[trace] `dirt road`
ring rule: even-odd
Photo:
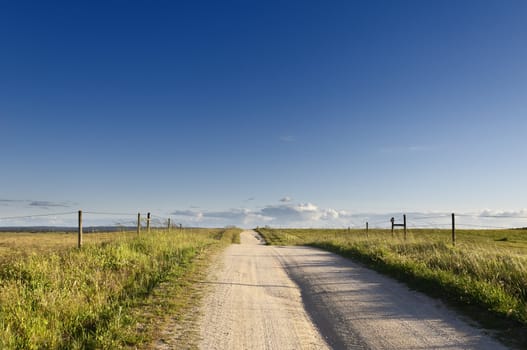
[[[246,231],[241,234],[241,244],[230,246],[224,254],[216,276],[211,276],[212,292],[204,299],[203,316],[200,329],[201,339],[200,349],[324,349],[328,348],[304,309],[300,291],[284,270],[271,247],[265,246],[254,231]]]
[[[244,231],[241,236],[241,245],[233,245],[226,250],[218,267],[206,283],[211,290],[204,300],[199,328],[201,349],[439,349],[505,349],[501,345],[464,321],[438,301],[412,291],[403,285],[333,254],[309,247],[279,247],[265,246],[255,231]]]

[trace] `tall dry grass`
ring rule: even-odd
[[[79,250],[64,245],[65,236],[58,234],[55,248],[51,245],[46,249],[35,243],[34,237],[23,237],[19,240],[9,241],[17,247],[11,250],[11,254],[4,254],[0,267],[0,349],[73,349],[120,348],[143,342],[133,315],[129,310],[139,300],[148,296],[150,292],[170,275],[183,273],[194,257],[211,245],[230,244],[237,232],[220,230],[186,230],[171,233],[155,231],[148,235],[120,234],[104,235]],[[7,234],[0,241],[7,245]],[[52,236],[37,237],[52,241]]]

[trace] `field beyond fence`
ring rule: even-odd
[[[259,232],[269,244],[280,245],[307,245],[322,248],[359,261],[370,267],[407,283],[412,287],[445,300],[468,313],[487,327],[503,331],[506,337],[512,337],[521,344],[522,348],[527,346],[527,230],[458,230],[456,245],[451,244],[451,230],[431,229],[413,229],[408,231],[406,240],[401,231],[395,231],[393,237],[390,229],[288,229],[257,228]]]

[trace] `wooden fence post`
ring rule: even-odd
[[[366,223],[366,236],[368,236],[369,227],[369,223],[367,221]]]
[[[171,224],[171,220],[172,219],[168,218],[167,228],[168,232],[170,232]]]
[[[453,213],[451,214],[452,218],[452,243],[454,247],[456,243],[456,239],[455,224],[455,214]]]
[[[394,236],[394,222],[395,220],[393,216],[390,221],[391,221],[391,235],[393,239]]]
[[[149,211],[147,214],[147,233],[150,233],[150,226],[151,214]]]
[[[138,236],[140,234],[141,226],[141,215],[139,212],[137,215],[137,232]]]
[[[406,214],[403,214],[403,218],[404,232],[404,240],[408,239],[407,238],[407,227]]]
[[[78,248],[80,249],[82,246],[83,231],[82,222],[82,210],[79,210],[78,213]]]

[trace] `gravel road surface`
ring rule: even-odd
[[[246,231],[241,234],[241,244],[229,246],[223,255],[217,271],[211,275],[209,283],[213,285],[211,292],[205,297],[202,312],[203,316],[200,326],[201,342],[200,349],[322,349],[329,349],[304,309],[300,290],[287,274],[271,247],[264,245],[255,231]]]
[[[255,231],[244,231],[241,235],[241,245],[231,245],[223,254],[216,268],[204,284],[211,289],[204,299],[199,323],[200,349],[438,349],[505,349],[505,347],[466,322],[438,301],[411,290],[401,284],[334,254],[310,247],[283,247],[265,246]]]

